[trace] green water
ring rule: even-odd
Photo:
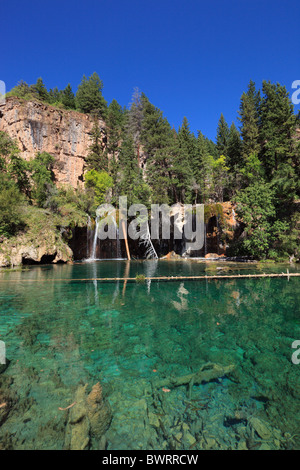
[[[97,382],[101,383],[105,400],[110,405],[112,417],[104,442],[107,450],[126,449],[299,449],[300,386],[299,381],[300,366],[292,363],[292,342],[300,339],[299,302],[299,278],[275,278],[132,283],[116,282],[101,283],[90,279],[97,277],[135,277],[136,273],[148,276],[252,273],[298,271],[297,266],[217,263],[150,261],[140,262],[107,261],[95,263],[36,267],[23,271],[0,271],[0,340],[5,341],[9,366],[0,376],[0,404],[7,403],[0,411],[0,449],[64,449],[66,445],[66,431],[70,411],[58,410],[73,404],[78,386],[86,384],[88,392]],[[235,366],[233,373],[202,384],[170,386],[170,377],[179,377],[196,372],[207,362]],[[99,438],[91,435],[86,448],[99,449]]]

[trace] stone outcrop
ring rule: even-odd
[[[23,158],[30,161],[38,152],[47,152],[55,158],[54,172],[57,184],[68,184],[75,188],[82,184],[85,160],[91,144],[91,133],[94,121],[91,116],[74,111],[60,109],[38,101],[28,101],[13,97],[8,97],[4,105],[0,106],[0,130],[5,132],[17,142]],[[99,119],[99,127],[104,131],[105,123]]]
[[[8,239],[0,239],[0,267],[19,266],[23,264],[31,264],[40,263],[44,264],[65,262],[71,262],[73,259],[73,253],[71,249],[58,232],[49,227],[39,233],[33,233],[30,231],[27,233],[21,233],[15,237]]]

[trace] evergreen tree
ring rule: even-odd
[[[119,156],[118,188],[118,196],[127,196],[129,205],[136,203],[141,203],[148,204],[150,197],[150,189],[147,184],[143,181],[142,174],[137,161],[135,154],[134,142],[132,136],[128,135],[124,139],[121,146]]]
[[[293,141],[296,123],[296,119],[293,110],[293,106],[289,98],[289,95],[285,87],[278,84],[274,84],[264,81],[262,87],[263,95],[260,107],[260,137],[262,148],[260,155],[269,182],[277,171],[282,170],[283,165],[292,165],[292,162],[295,157],[295,149]]]
[[[76,94],[76,106],[78,110],[84,113],[93,113],[102,117],[105,118],[107,109],[107,103],[102,95],[103,83],[100,79],[97,73],[94,72],[89,78],[83,77]]]
[[[89,148],[89,153],[86,159],[87,168],[90,170],[95,170],[99,172],[102,171],[108,171],[108,158],[107,151],[103,148],[102,143],[102,134],[99,125],[99,120],[95,117],[91,135],[92,144]]]
[[[138,88],[135,88],[133,93],[132,100],[128,114],[127,126],[127,132],[132,136],[139,166],[140,166],[140,143],[142,128],[142,124],[144,116],[143,109],[143,104],[142,95]]]
[[[111,155],[111,159],[110,172],[114,173],[115,166],[116,164],[118,151],[121,141],[123,133],[125,120],[126,119],[124,111],[117,101],[113,100],[110,104],[107,111],[106,125],[107,139],[107,152]]]
[[[243,160],[245,161],[252,155],[258,155],[260,150],[259,133],[259,114],[260,92],[256,90],[254,81],[250,81],[249,83],[247,92],[242,94],[239,112],[239,119],[241,123],[241,135],[243,140],[242,145],[242,152]]]
[[[144,152],[147,156],[147,180],[152,189],[153,203],[167,203],[170,201],[169,196],[172,184],[171,180],[172,140],[172,131],[167,119],[163,117],[163,112],[149,102],[146,96],[142,94],[143,112],[143,116],[141,134],[141,141]]]
[[[48,95],[48,99],[49,103],[54,105],[60,103],[61,103],[62,99],[62,91],[60,91],[56,86],[54,89],[50,89]]]
[[[75,96],[72,90],[70,83],[69,83],[66,88],[62,91],[61,96],[61,101],[65,108],[68,109],[75,109],[76,105],[75,104]]]
[[[38,153],[34,159],[30,163],[31,177],[33,181],[32,195],[39,207],[43,207],[45,204],[48,196],[52,189],[54,185],[54,172],[53,174],[54,158],[48,153],[44,152],[42,153]]]
[[[193,180],[192,164],[193,158],[196,151],[195,146],[195,138],[190,132],[188,120],[184,117],[182,125],[179,129],[178,133],[173,142],[173,149],[174,154],[173,158],[172,173],[174,178],[176,202],[189,203],[192,201],[192,193],[194,178]]]
[[[234,123],[232,123],[229,133],[227,147],[228,164],[231,170],[237,169],[237,168],[242,166],[242,143],[241,139],[240,134]]]
[[[210,141],[198,130],[198,135],[195,148],[195,152],[192,166],[194,181],[194,191],[195,195],[194,200],[195,203],[205,203],[209,197],[212,173],[212,164],[213,158],[210,152],[212,148],[215,144]]]
[[[228,142],[229,134],[229,128],[223,114],[221,114],[221,116],[219,120],[217,129],[216,146],[218,154],[218,156],[223,155],[227,155]]]
[[[38,78],[36,83],[33,87],[33,89],[39,99],[45,102],[48,102],[49,98],[48,92],[46,87],[41,77],[39,78]]]

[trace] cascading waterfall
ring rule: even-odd
[[[234,209],[235,208],[232,208],[232,212],[233,228],[235,228],[237,224],[235,214],[236,216]]]
[[[93,232],[92,224],[92,220],[91,220],[90,216],[88,216],[87,229],[87,242],[86,246],[87,252],[87,259],[91,258],[90,257],[91,251],[91,240]]]
[[[90,260],[95,260],[96,258],[96,253],[98,237],[98,235],[99,219],[97,216],[95,223],[95,229],[93,242],[91,256],[90,255]]]

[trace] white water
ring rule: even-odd
[[[87,260],[91,261],[96,260],[96,253],[98,237],[98,229],[99,223],[99,219],[97,216],[96,220],[95,225],[94,239],[93,240],[92,251],[89,259]]]

